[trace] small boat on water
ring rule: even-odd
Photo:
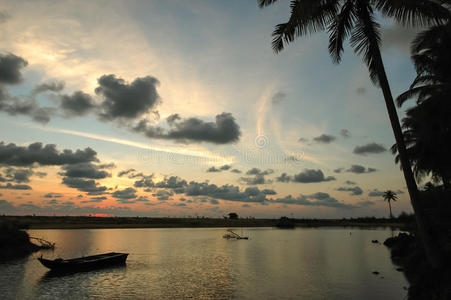
[[[71,259],[64,259],[58,258],[54,260],[45,259],[41,257],[37,259],[46,267],[54,271],[65,272],[95,269],[105,267],[116,265],[125,264],[128,254],[129,253],[121,253],[112,252],[108,253],[96,255],[77,258]]]
[[[241,236],[234,232],[230,229],[227,230],[229,233],[224,234],[223,237],[223,238],[230,239],[243,239],[248,240],[248,237],[245,237]]]

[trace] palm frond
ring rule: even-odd
[[[258,0],[258,5],[260,8],[264,8],[265,7],[273,4],[279,0]]]
[[[436,24],[440,24],[450,19],[451,19],[451,14],[449,10],[436,1],[426,0],[372,0],[377,9],[381,11],[383,15],[394,18],[398,22],[404,25],[411,26],[428,26]]]
[[[381,69],[380,47],[381,40],[380,31],[380,25],[375,21],[373,9],[369,3],[365,1],[356,1],[356,14],[358,17],[357,21],[351,35],[350,43],[356,53],[363,56],[363,59],[368,67],[371,79],[376,85],[378,82],[378,74]]]
[[[340,13],[337,15],[328,29],[330,33],[329,42],[329,52],[331,55],[334,63],[339,63],[341,60],[341,54],[343,51],[343,43],[349,35],[356,19],[354,8],[354,5],[352,1],[347,1],[342,7]]]

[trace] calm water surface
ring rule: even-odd
[[[243,234],[249,236],[250,240],[227,240],[222,238],[225,229],[210,228],[206,229],[129,229],[29,230],[30,235],[44,238],[56,242],[57,248],[53,251],[41,251],[27,258],[0,265],[0,299],[82,299],[86,298],[111,299],[366,299],[405,299],[406,293],[403,288],[408,285],[402,274],[396,271],[385,246],[370,243],[374,239],[383,240],[392,234],[390,230],[326,229],[308,229],[282,230],[267,228],[244,229]],[[70,258],[110,251],[130,253],[125,267],[111,268],[56,277],[49,276],[47,270],[36,259],[41,253],[48,258]],[[381,273],[377,276],[371,273],[376,270]]]

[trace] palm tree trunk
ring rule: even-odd
[[[401,165],[414,212],[419,232],[419,237],[423,245],[427,259],[431,266],[438,269],[443,265],[443,256],[438,246],[427,229],[425,219],[425,215],[420,205],[420,198],[416,182],[410,165],[399,120],[388,80],[386,74],[380,51],[378,48],[375,54],[375,59],[378,60],[378,75],[379,83],[383,93],[389,117],[394,134],[400,159]]]
[[[391,203],[389,199],[388,201],[390,214],[390,218],[393,219],[392,211],[391,207]]]

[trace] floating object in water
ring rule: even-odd
[[[55,247],[55,243],[53,243],[44,239],[35,237],[29,237],[29,239],[33,240],[38,242],[39,244],[38,246],[42,249],[54,249]]]
[[[248,237],[245,237],[241,236],[234,232],[230,229],[227,230],[229,233],[224,234],[223,237],[223,238],[230,239],[243,239],[248,240]]]
[[[53,271],[65,272],[86,270],[94,269],[116,265],[125,264],[126,258],[127,260],[128,253],[118,253],[112,252],[108,253],[90,256],[84,257],[65,260],[60,258],[53,260],[49,260],[41,257],[37,259],[45,266]]]

